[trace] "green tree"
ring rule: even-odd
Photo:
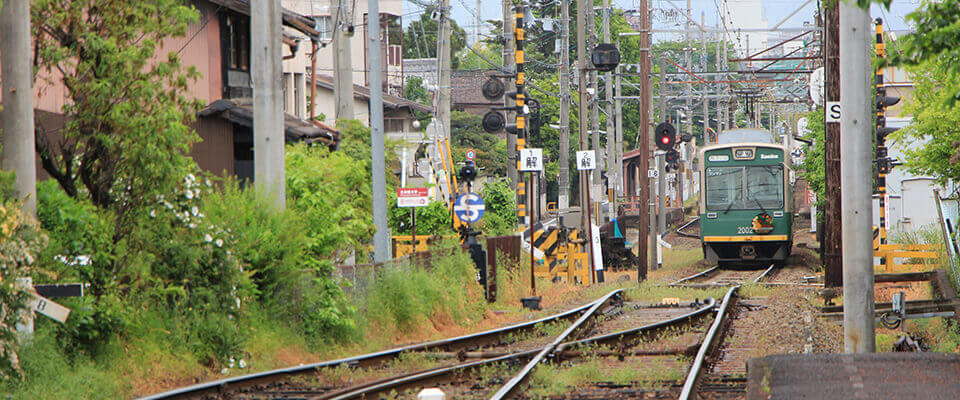
[[[416,76],[410,76],[404,86],[404,94],[405,98],[423,105],[430,105],[429,93],[423,85],[423,79]],[[432,114],[418,111],[414,111],[414,117],[420,122],[422,127],[426,127],[432,116]]]
[[[472,148],[475,152],[475,162],[478,168],[483,168],[481,174],[489,176],[504,176],[506,172],[506,140],[500,138],[496,135],[485,132],[481,127],[481,117],[479,116],[459,111],[452,111],[451,116],[451,131],[452,135],[451,148],[454,163],[465,161],[465,151]]]
[[[201,104],[186,95],[188,86],[199,75],[193,67],[184,68],[177,53],[157,54],[158,45],[165,39],[184,35],[189,24],[198,21],[198,12],[180,0],[132,1],[107,5],[95,0],[60,1],[37,0],[32,2],[33,38],[35,49],[39,91],[54,85],[63,85],[67,100],[61,111],[66,122],[61,131],[65,140],[56,143],[38,130],[36,144],[44,168],[71,197],[88,197],[97,207],[116,213],[113,237],[115,243],[130,233],[135,221],[162,194],[172,192],[181,178],[196,165],[188,156],[191,144],[200,139],[188,125]]]
[[[805,114],[808,122],[807,127],[808,131],[804,135],[804,139],[808,140],[813,142],[813,146],[807,146],[803,161],[799,168],[801,175],[807,182],[808,188],[817,194],[817,204],[818,210],[822,210],[822,205],[825,198],[824,186],[825,166],[825,136],[824,113],[822,108],[818,108]]]
[[[404,33],[403,40],[403,57],[408,59],[411,58],[435,58],[437,53],[438,36],[438,22],[431,19],[431,13],[437,9],[433,7],[427,7],[417,20],[410,22]],[[457,55],[466,45],[466,32],[452,19],[451,24],[452,33],[449,39],[451,44],[451,55]],[[455,58],[452,63],[456,64]]]

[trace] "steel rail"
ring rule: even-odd
[[[685,224],[676,229],[675,231],[678,235],[690,238],[695,238],[699,239],[700,237],[699,235],[695,235],[683,232],[683,230],[694,223],[699,221],[701,217],[696,217]]]
[[[451,375],[461,371],[507,361],[517,361],[532,357],[542,352],[545,347],[472,362],[412,373],[404,376],[359,385],[334,393],[311,398],[311,400],[344,400],[354,398],[368,398],[376,394],[392,390],[398,390],[423,381]],[[702,307],[671,319],[650,324],[639,327],[570,342],[564,343],[556,347],[552,354],[562,354],[569,349],[589,345],[620,341],[628,337],[635,336],[683,323],[709,313],[716,305],[717,301],[711,298]]]
[[[723,324],[725,317],[729,314],[728,309],[732,303],[732,299],[736,294],[740,287],[739,285],[731,288],[726,294],[721,304],[716,317],[705,337],[695,358],[684,384],[679,400],[690,400],[695,393],[695,390],[699,383],[707,355],[711,348],[716,344],[719,337],[719,332]]]
[[[761,280],[767,277],[774,268],[776,265],[776,263],[770,265],[764,272],[755,278],[752,282],[752,283],[757,284],[755,283],[760,283]]]
[[[456,347],[483,346],[498,342],[501,337],[507,334],[534,328],[538,324],[572,318],[590,308],[601,300],[597,300],[565,312],[527,322],[467,335],[395,348],[356,356],[267,371],[197,384],[143,397],[139,400],[150,400],[199,398],[205,395],[219,393],[229,389],[250,386],[271,381],[280,376],[288,376],[313,372],[321,369],[335,367],[342,365],[361,366],[381,363],[385,360],[395,358],[404,352],[425,351],[436,349],[449,351]]]
[[[617,295],[622,294],[622,290],[617,290],[608,294],[598,301],[575,322],[554,339],[555,340],[546,346],[513,377],[492,396],[490,400],[501,400],[513,394],[519,384],[527,378],[532,370],[550,353],[558,346],[563,343],[566,338],[581,326],[584,322],[593,317],[598,309],[603,305],[607,303]]]
[[[685,282],[699,278],[715,272],[719,269],[719,265],[690,276],[683,278],[672,283],[668,286],[677,286],[681,285]]]

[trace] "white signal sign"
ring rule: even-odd
[[[542,149],[538,148],[525,148],[520,150],[520,171],[525,172],[539,172],[543,170],[543,164]]]
[[[827,101],[826,104],[826,110],[825,121],[828,123],[839,123],[841,118],[841,107],[839,101]]]
[[[33,311],[41,313],[53,319],[62,323],[65,323],[69,315],[71,310],[48,299],[35,294],[31,292],[31,299],[27,302]]]
[[[595,151],[591,150],[587,150],[585,151],[577,151],[576,155],[577,159],[577,170],[592,170],[596,168],[596,158]]]

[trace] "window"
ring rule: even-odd
[[[783,166],[774,166],[720,167],[710,167],[706,169],[705,189],[706,195],[706,209],[712,211],[722,211],[752,209],[780,209],[784,206],[783,179]]]
[[[249,17],[233,14],[227,16],[227,26],[229,30],[229,46],[230,68],[237,70],[248,71],[250,66],[250,48],[249,25]]]
[[[746,194],[745,199],[748,203],[746,204],[747,208],[774,209],[783,208],[783,168],[780,166],[752,166],[746,168]]]
[[[710,167],[706,169],[706,178],[705,182],[706,192],[706,208],[709,210],[718,210],[743,209],[743,167]]]

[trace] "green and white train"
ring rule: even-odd
[[[774,142],[771,132],[759,129],[747,128],[722,132],[717,144],[705,146],[700,152],[701,197],[699,202],[700,218],[700,236],[705,259],[721,266],[758,266],[785,262],[792,250],[793,232],[792,166],[789,149]]]

